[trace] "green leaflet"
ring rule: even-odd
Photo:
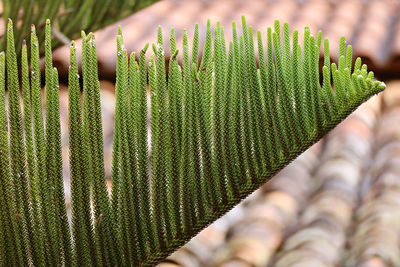
[[[1,91],[0,100],[0,121],[1,125],[0,134],[1,141],[0,154],[1,165],[0,172],[1,191],[0,202],[1,207],[0,216],[1,221],[0,224],[2,236],[1,237],[1,252],[3,256],[1,264],[4,265],[23,265],[25,255],[23,255],[22,246],[23,236],[20,236],[19,231],[21,226],[17,224],[19,219],[19,218],[12,215],[18,212],[16,207],[17,201],[15,194],[16,189],[12,187],[13,182],[11,176],[9,162],[9,154],[8,131],[6,122],[7,120],[5,106],[5,67],[6,63],[5,58],[5,53],[0,53],[0,87]]]
[[[93,204],[94,216],[94,228],[96,244],[102,262],[106,265],[120,265],[122,258],[119,243],[117,239],[116,230],[113,224],[114,217],[111,214],[110,200],[108,194],[105,181],[102,126],[100,108],[100,97],[97,67],[96,45],[94,37],[91,33],[86,36],[83,32],[83,52],[82,50],[83,64],[82,68],[83,76],[83,99],[84,97],[83,112],[84,138],[88,153],[88,165],[87,163],[88,173],[87,178],[91,184],[94,206]]]
[[[138,62],[133,52],[129,57],[123,45],[122,32],[119,28],[117,39],[116,101],[111,196],[105,181],[99,81],[95,40],[93,34],[82,33],[83,42],[82,55],[83,95],[81,91],[75,42],[70,47],[69,90],[69,141],[70,151],[72,226],[68,224],[62,176],[60,118],[57,70],[53,68],[51,53],[51,28],[48,20],[45,29],[45,72],[46,126],[42,116],[38,39],[33,26],[31,33],[31,74],[29,70],[26,44],[21,47],[21,89],[11,21],[7,30],[7,52],[0,54],[0,253],[0,266],[16,265],[21,266],[148,266],[154,265],[252,192],[340,122],[364,101],[385,88],[384,82],[374,81],[374,76],[358,58],[352,65],[352,48],[341,38],[338,64],[329,62],[329,40],[324,40],[324,61],[321,74],[319,70],[319,56],[322,34],[313,37],[306,27],[302,48],[299,43],[297,30],[290,39],[288,25],[275,22],[274,29],[268,28],[265,37],[257,31],[257,58],[252,30],[242,18],[243,35],[239,36],[234,22],[232,43],[226,44],[223,26],[213,28],[208,20],[204,49],[199,48],[200,33],[196,24],[190,58],[189,36],[183,33],[182,65],[179,65],[174,29],[169,36],[172,57],[166,66],[162,31],[159,27],[157,44],[152,45],[154,54],[148,62],[146,58],[147,44],[140,53]],[[9,94],[8,117],[5,102],[6,88]],[[23,110],[19,104],[22,90]],[[146,101],[150,90],[150,104]]]
[[[7,49],[6,58],[7,88],[9,92],[9,120],[10,160],[11,178],[15,186],[16,206],[18,215],[17,220],[17,224],[20,225],[16,234],[21,243],[21,245],[24,265],[28,263],[27,257],[29,248],[34,246],[34,240],[32,222],[32,217],[30,211],[30,202],[28,196],[28,186],[27,173],[25,167],[25,163],[26,159],[24,151],[25,149],[23,138],[22,120],[20,102],[20,90],[19,86],[17,61],[14,44],[13,30],[13,25],[11,20],[9,20],[7,31]]]
[[[72,231],[75,245],[74,248],[74,259],[76,262],[86,266],[101,264],[99,253],[95,245],[94,239],[90,205],[90,184],[87,178],[88,173],[86,167],[88,163],[87,145],[84,141],[84,135],[81,106],[81,93],[79,81],[78,67],[76,57],[76,49],[74,41],[70,49],[69,86],[69,119],[70,157],[71,185],[72,227]]]
[[[38,192],[38,172],[36,158],[34,151],[32,129],[33,131],[32,122],[32,118],[31,91],[29,83],[29,73],[28,64],[27,47],[24,41],[22,48],[22,57],[21,61],[22,67],[22,89],[24,109],[25,137],[27,159],[28,171],[28,175],[30,178],[30,183],[29,188],[32,193],[32,208],[34,239],[34,244],[32,248],[32,257],[34,262],[37,262],[43,265],[45,264],[44,247],[43,241],[40,236],[42,231],[40,221],[39,206],[38,208],[39,201],[37,196]]]

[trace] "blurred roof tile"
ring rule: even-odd
[[[334,60],[337,56],[337,51],[340,36],[345,36],[347,40],[354,45],[354,55],[366,58],[372,69],[380,74],[390,73],[394,75],[400,71],[400,2],[396,0],[356,0],[346,1],[342,0],[334,1],[310,0],[255,0],[251,1],[231,0],[210,1],[206,0],[163,0],[117,23],[97,32],[99,62],[101,66],[100,75],[111,78],[114,74],[116,61],[115,52],[115,38],[118,25],[122,25],[127,52],[138,51],[148,42],[154,42],[156,39],[157,25],[163,25],[165,35],[169,34],[171,27],[175,27],[178,47],[182,44],[182,30],[187,27],[189,34],[193,32],[194,23],[199,23],[201,32],[205,32],[206,18],[210,18],[213,25],[219,20],[227,33],[227,41],[230,40],[231,22],[235,20],[240,23],[240,15],[246,15],[248,24],[254,26],[255,30],[265,31],[268,26],[272,26],[275,19],[289,22],[293,29],[302,30],[307,24],[315,35],[318,29],[324,30],[324,37],[330,38],[331,55]],[[68,69],[68,47],[62,47],[55,52],[54,59],[61,74]],[[167,57],[169,55],[168,42],[166,42]],[[299,37],[302,38],[301,30]]]

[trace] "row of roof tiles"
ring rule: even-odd
[[[190,35],[193,31],[195,23],[199,23],[200,30],[203,34],[208,17],[214,26],[218,20],[224,28],[229,41],[232,21],[241,22],[241,14],[246,16],[248,24],[265,32],[267,27],[271,27],[276,19],[282,22],[288,22],[292,29],[302,30],[305,26],[309,26],[314,34],[321,29],[330,41],[332,59],[336,59],[340,36],[345,36],[349,43],[353,44],[356,56],[361,56],[365,59],[372,69],[382,75],[387,74],[399,75],[400,67],[400,2],[396,0],[285,0],[255,0],[251,1],[231,0],[219,0],[215,1],[203,0],[163,0],[115,24],[96,32],[100,69],[100,75],[111,78],[114,74],[116,61],[116,48],[115,39],[118,25],[121,25],[124,33],[125,48],[129,51],[140,51],[147,42],[156,42],[157,25],[162,25],[164,35],[168,37],[171,27],[176,29],[178,48],[182,43],[182,35],[183,29],[187,28]],[[68,46],[56,50],[54,57],[57,66],[62,70],[67,70],[68,62]],[[204,42],[204,33],[200,39],[200,42]]]

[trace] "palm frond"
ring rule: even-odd
[[[353,67],[352,48],[341,38],[338,64],[330,62],[328,40],[324,40],[324,62],[320,74],[319,57],[322,41],[321,31],[315,38],[307,27],[304,33],[303,48],[299,45],[298,30],[290,38],[288,25],[275,22],[274,29],[268,28],[265,41],[261,32],[257,32],[257,57],[252,30],[243,18],[241,36],[233,22],[232,40],[227,46],[223,27],[218,24],[213,30],[208,21],[203,53],[199,62],[199,32],[196,24],[190,58],[189,36],[183,32],[183,65],[178,65],[175,32],[170,35],[171,58],[167,70],[162,32],[159,27],[157,43],[152,45],[154,54],[150,60],[146,59],[147,44],[139,54],[139,62],[125,51],[121,28],[117,36],[117,59],[116,100],[111,197],[107,188],[104,168],[103,141],[95,36],[83,32],[82,65],[83,96],[81,92],[75,43],[70,48],[69,89],[69,125],[72,213],[72,227],[68,224],[62,176],[60,118],[57,70],[52,67],[50,21],[45,24],[45,93],[46,105],[45,124],[42,116],[40,82],[39,45],[34,26],[31,32],[31,73],[28,66],[27,45],[22,46],[21,90],[11,19],[7,31],[7,51],[0,56],[0,265],[39,266],[45,265],[86,266],[153,266],[252,192],[324,135],[367,99],[385,88],[384,83],[374,80],[374,76],[358,58]],[[6,106],[6,87],[9,95],[8,116]],[[23,117],[20,104],[20,90],[23,97]],[[150,107],[147,102],[148,86],[150,90]]]

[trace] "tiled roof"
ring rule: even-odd
[[[396,0],[254,0],[250,1],[234,0],[163,0],[117,23],[95,33],[97,40],[101,75],[110,77],[114,74],[116,58],[115,38],[118,25],[121,25],[124,33],[125,46],[129,52],[141,50],[146,42],[156,42],[157,25],[162,25],[166,37],[173,26],[177,32],[178,47],[180,47],[183,29],[187,28],[190,35],[193,31],[195,23],[199,23],[200,31],[204,33],[208,17],[214,25],[219,20],[224,27],[229,40],[232,21],[240,22],[241,15],[246,15],[248,24],[259,30],[266,32],[266,28],[273,25],[273,20],[278,19],[282,22],[289,22],[292,28],[301,30],[308,25],[314,33],[321,29],[330,41],[332,55],[335,59],[340,36],[345,36],[349,43],[353,44],[356,56],[362,56],[369,65],[371,69],[382,75],[398,75],[400,68],[400,2]],[[67,69],[68,63],[68,48],[64,47],[56,51],[54,58],[57,62],[56,66],[62,71]]]

